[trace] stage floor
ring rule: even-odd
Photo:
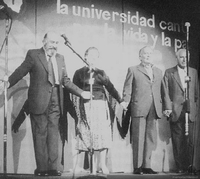
[[[56,177],[52,176],[42,177],[37,176],[37,177],[32,174],[6,174],[6,175],[2,173],[0,175],[0,179],[40,179],[44,178],[49,179],[88,179],[138,179],[136,178],[143,179],[199,179],[200,177],[199,175],[178,174],[172,173],[160,173],[155,175],[149,174],[139,175],[128,173],[111,173],[107,175],[99,174],[95,175],[87,174],[74,174],[67,172],[65,173],[63,173],[62,176],[58,176]]]

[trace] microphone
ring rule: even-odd
[[[188,27],[190,27],[190,23],[189,22],[185,22],[185,26]]]
[[[185,22],[186,29],[187,37],[187,42],[189,39],[189,31],[190,23],[189,22]]]
[[[2,11],[8,18],[12,19],[8,12],[6,10],[5,6],[1,5],[0,6],[0,11]]]
[[[71,47],[71,44],[65,34],[62,34],[61,37],[63,37],[65,41],[66,46],[67,45],[70,45]]]

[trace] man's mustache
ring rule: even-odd
[[[57,50],[57,47],[50,47],[47,49],[52,50]]]

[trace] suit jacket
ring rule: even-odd
[[[164,77],[164,80],[167,91],[168,96],[169,96],[166,100],[165,104],[166,104],[164,108],[167,109],[172,109],[172,114],[170,118],[170,120],[174,122],[177,121],[182,111],[184,104],[185,99],[184,97],[185,91],[182,85],[181,80],[179,76],[177,66],[175,66],[171,68],[166,70]],[[198,78],[197,71],[193,68],[189,67],[189,76],[191,77],[191,81],[189,83],[189,98],[190,104],[189,102],[190,108],[189,119],[192,121],[194,121],[197,117],[198,94],[198,89],[199,91],[198,84]]]
[[[134,117],[146,117],[148,113],[152,103],[152,97],[155,105],[155,108],[158,118],[161,118],[162,114],[162,107],[161,92],[161,88],[163,84],[162,79],[162,71],[156,67],[153,67],[153,82],[151,82],[150,78],[147,73],[144,67],[140,63],[140,65],[129,67],[124,85],[123,92],[123,100],[130,103],[131,111],[131,116]]]
[[[21,65],[13,72],[9,78],[10,88],[14,85],[28,73],[30,74],[30,84],[28,92],[28,100],[29,112],[35,114],[42,114],[47,109],[50,99],[52,91],[52,86],[50,82],[48,80],[48,63],[46,59],[45,52],[43,48],[39,49],[35,49],[31,50],[28,51],[25,59]],[[63,55],[57,54],[56,55],[56,59],[58,67],[59,79],[59,96],[60,100],[61,114],[63,114],[63,87],[67,87],[68,91],[76,95],[80,96],[82,91],[83,91],[71,82],[67,75],[64,59]]]

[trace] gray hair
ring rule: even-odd
[[[88,54],[90,50],[96,50],[98,53],[99,56],[99,52],[97,48],[95,47],[89,47],[85,52],[85,56],[84,54],[85,58]]]

